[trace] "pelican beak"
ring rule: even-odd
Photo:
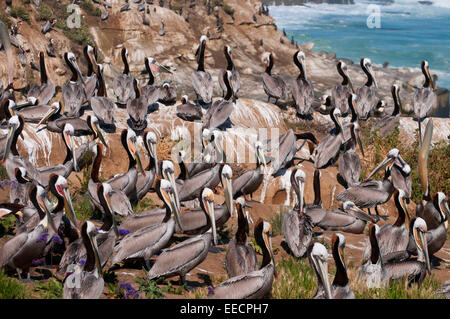
[[[431,267],[429,255],[428,250],[428,246],[426,236],[426,234],[419,229],[417,229],[418,237],[421,247],[423,250],[425,261],[426,267],[429,274],[431,274]]]
[[[271,231],[267,232],[264,232],[263,235],[263,239],[267,248],[269,251],[270,255],[274,268],[274,277],[277,278],[277,274],[275,260],[274,258],[272,245],[271,240]]]
[[[51,213],[50,212],[47,201],[46,202],[44,198],[42,198],[46,195],[41,195],[41,198],[44,204],[44,207],[43,207],[46,214],[47,219],[48,223],[47,225],[44,225],[45,228],[48,228],[48,224],[51,224],[50,225],[50,226],[54,231],[57,235],[58,231],[58,229],[57,229],[55,224]]]
[[[4,163],[9,154],[13,139],[15,133],[17,129],[17,125],[16,124],[12,124],[8,133],[7,137],[7,141],[3,159],[2,158],[2,163]]]
[[[260,163],[262,163],[264,167],[264,173],[266,176],[267,172],[267,166],[265,157],[262,150],[260,149],[262,148],[257,148],[257,158],[259,159]]]
[[[143,176],[146,176],[145,171],[143,167],[139,152],[136,146],[136,140],[134,137],[131,141],[131,144],[129,141],[129,148],[131,152],[134,156],[137,162],[138,167]]]
[[[376,223],[376,219],[372,217],[367,214],[362,210],[359,208],[355,206],[354,206],[349,210],[351,211],[353,216],[363,221],[368,222]]]
[[[427,164],[433,132],[433,121],[430,119],[427,124],[424,135],[422,139],[422,145],[419,151],[418,161],[418,165],[419,179],[423,189],[422,188],[423,193],[427,193],[428,189],[428,171]]]
[[[104,196],[106,200],[106,202],[108,206],[109,211],[111,212],[113,223],[113,229],[116,235],[116,238],[118,238],[120,237],[117,225],[117,223],[114,212],[111,207],[111,200],[109,194],[105,194]]]
[[[29,99],[23,102],[17,103],[14,108],[15,110],[19,110],[28,106],[34,105],[34,104],[38,101],[34,102],[33,101]]]
[[[393,159],[391,158],[386,157],[369,175],[366,179],[366,181],[368,180],[374,175],[381,169],[387,165],[393,162]]]
[[[354,95],[355,93],[355,92],[353,84],[348,73],[348,71],[343,71],[346,73],[348,81],[348,86],[351,90]]]
[[[158,67],[158,71],[160,72],[172,74],[172,73],[169,69],[162,65],[156,62],[155,61],[155,65]]]
[[[104,146],[108,148],[108,146],[105,140],[101,130],[98,126],[98,122],[96,121],[94,122],[92,122],[92,127],[96,135],[100,140]]]
[[[52,108],[48,110],[48,111],[44,116],[39,122],[36,126],[36,128],[39,128],[39,126],[48,121],[50,117],[56,113],[57,112],[57,108],[56,107],[52,107]]]
[[[210,200],[206,200],[205,207],[210,217],[211,225],[213,236],[213,244],[215,247],[218,243],[217,236],[216,224],[215,219],[214,205],[214,202]]]
[[[72,153],[73,158],[74,168],[76,172],[79,172],[79,169],[77,164],[75,150],[74,146],[73,137],[71,134],[70,136],[65,132],[63,133],[65,141]]]
[[[236,217],[237,215],[234,209],[233,201],[232,188],[232,182],[229,176],[228,175],[224,175],[224,183],[223,188],[224,186],[225,203],[228,210],[229,211],[232,218]]]
[[[82,75],[78,65],[76,61],[73,61],[73,65],[76,70],[77,73],[84,87],[86,87],[86,83],[85,80]]]
[[[298,197],[299,203],[299,212],[301,216],[303,214],[304,202],[304,184],[303,182],[299,180],[298,182],[299,186],[299,191],[300,189],[299,195],[299,199]]]
[[[181,219],[181,211],[180,207],[177,206],[177,203],[175,193],[174,191],[170,191],[172,192],[166,193],[169,199],[170,206],[173,213],[174,213],[175,219],[181,231],[182,233],[183,231],[183,227]]]
[[[65,205],[65,212],[69,219],[78,231],[79,231],[78,221],[77,221],[71,198],[68,187],[64,187],[63,190],[63,194]]]
[[[102,269],[98,252],[98,247],[96,237],[96,233],[94,234],[89,234],[89,239],[91,243],[93,249],[95,262],[97,269],[99,275],[102,276]]]
[[[329,285],[328,266],[327,261],[323,261],[317,256],[313,256],[313,260],[316,265],[317,270],[322,282],[325,290],[325,294],[328,299],[332,299],[330,284]]]
[[[181,211],[181,207],[180,203],[179,198],[177,187],[175,180],[174,173],[170,171],[169,172],[165,171],[167,172],[163,172],[164,178],[168,180],[171,184],[174,191],[176,207],[177,207],[178,211]]]
[[[363,156],[364,158],[365,156],[363,146],[360,135],[360,130],[358,129],[354,130],[356,131],[356,138],[361,152]]]
[[[400,90],[399,88],[396,92],[397,101],[399,105],[400,111],[400,113],[403,108],[401,100],[399,93],[399,89]]]

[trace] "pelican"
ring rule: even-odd
[[[360,59],[360,65],[367,77],[367,81],[363,87],[357,89],[356,93],[357,97],[356,102],[359,119],[363,120],[367,120],[371,112],[375,105],[375,91],[374,87],[378,88],[377,82],[373,74],[371,59],[365,58]]]
[[[232,186],[233,192],[233,198],[235,199],[242,196],[250,195],[253,200],[253,193],[258,189],[262,182],[263,182],[266,170],[266,163],[265,156],[262,150],[262,143],[258,141],[255,144],[256,168],[252,170],[247,171],[241,175],[237,178],[233,180]]]
[[[358,122],[350,125],[351,134],[351,138],[348,145],[347,144],[348,149],[345,153],[340,156],[338,162],[338,168],[339,172],[337,175],[337,181],[341,184],[346,188],[348,188],[359,184],[360,175],[361,169],[361,164],[359,156],[356,152],[357,142],[361,152],[364,157],[364,152],[361,141],[360,136],[360,130]]]
[[[68,117],[79,117],[80,113],[80,109],[82,105],[86,99],[85,88],[85,83],[78,66],[75,56],[72,52],[67,52],[63,55],[66,63],[72,71],[72,75],[71,79],[62,86],[62,99],[64,107]]]
[[[147,99],[141,96],[141,91],[137,79],[133,79],[133,85],[135,92],[135,97],[131,99],[126,103],[126,107],[131,123],[131,127],[133,130],[140,131],[144,130],[147,126],[147,122],[146,118],[147,114]]]
[[[146,262],[148,268],[150,268],[148,262],[151,257],[162,249],[167,246],[175,228],[175,222],[182,228],[182,221],[180,220],[179,211],[176,204],[173,189],[170,182],[162,178],[157,184],[156,189],[159,197],[164,203],[166,210],[165,216],[161,223],[150,225],[139,229],[124,236],[118,245],[114,249],[114,254],[111,263],[113,265],[127,259],[143,258]]]
[[[345,237],[341,233],[337,233],[333,235],[332,244],[332,254],[335,262],[336,268],[336,273],[333,281],[331,287],[331,292],[333,299],[355,299],[355,295],[350,289],[349,281],[344,260]]]
[[[66,278],[63,289],[63,299],[98,299],[102,295],[104,287],[104,280],[102,276],[102,268],[100,264],[98,252],[97,239],[96,237],[98,233],[93,223],[87,220],[81,227],[81,233],[83,242],[87,255],[86,261],[82,269],[79,265],[75,266],[74,273]],[[76,276],[74,280],[71,276]],[[77,282],[79,286],[76,285]]]
[[[98,74],[96,74],[94,65],[97,65],[97,48],[89,45],[84,47],[83,52],[88,64],[88,70],[87,75],[83,78],[86,85],[85,88],[86,101],[90,101],[91,97],[93,97],[97,88]]]
[[[197,71],[193,72],[191,77],[194,90],[196,94],[205,104],[209,104],[212,100],[213,88],[213,83],[212,79],[211,74],[205,71],[204,60],[206,47],[207,37],[203,34],[200,39],[200,43],[198,48],[196,52],[197,60],[198,64]]]
[[[394,105],[392,109],[388,107],[382,107],[385,115],[380,118],[373,126],[372,131],[379,129],[381,136],[385,136],[390,133],[393,129],[398,127],[400,119],[401,107],[402,109],[401,101],[399,93],[400,89],[398,85],[394,84],[391,88],[391,91],[394,102]],[[379,108],[378,111],[382,111]]]
[[[227,65],[226,70],[227,70],[231,72],[231,79],[230,83],[232,88],[233,88],[233,96],[237,98],[237,92],[239,91],[240,87],[240,75],[235,66],[233,62],[231,57],[232,51],[230,46],[225,44],[224,49],[224,54],[227,61]],[[224,81],[224,79],[221,75],[225,70],[221,70],[219,73],[218,79],[219,85],[221,88],[223,93],[222,96],[224,97],[227,90],[227,87]]]
[[[160,91],[159,90],[154,84],[154,77],[153,73],[157,71],[157,67],[159,67],[155,59],[151,57],[147,57],[145,60],[145,66],[146,70],[149,75],[149,79],[146,85],[141,86],[141,96],[145,98],[147,106],[149,106],[157,102],[159,98]]]
[[[106,183],[99,183],[97,186],[97,193],[101,204],[104,210],[103,224],[99,230],[96,239],[99,258],[99,262],[102,268],[106,264],[113,251],[114,246],[119,236],[119,232],[117,226],[116,219],[110,205],[110,199],[109,194],[113,191],[110,185]],[[57,276],[64,277],[68,268],[72,264],[76,264],[81,260],[86,258],[86,248],[83,244],[83,236],[73,241],[66,249],[58,266]]]
[[[335,108],[330,114],[330,116],[335,125],[335,130],[324,138],[319,144],[315,147],[313,155],[314,159],[314,167],[317,169],[321,169],[326,167],[335,162],[339,155],[340,148],[343,142],[343,130],[341,122],[341,115],[340,110]]]
[[[10,202],[18,204],[26,205],[30,204],[29,191],[32,184],[33,180],[24,167],[15,167],[15,179],[18,183],[17,188],[10,188]]]
[[[211,299],[260,299],[265,297],[271,290],[273,282],[273,278],[277,276],[271,241],[272,230],[272,226],[261,218],[259,218],[255,225],[254,232],[257,244],[261,247],[263,255],[262,263],[260,269],[244,274],[233,277],[223,282],[219,285],[213,288],[208,297]]]
[[[6,117],[11,117],[15,115],[20,115],[24,117],[25,122],[38,123],[42,118],[44,116],[51,112],[50,118],[54,119],[60,115],[61,110],[61,106],[59,102],[55,102],[50,105],[40,104],[38,100],[34,97],[29,97],[26,103],[15,104],[12,100],[5,100],[8,104],[4,106]],[[29,103],[32,106],[28,106]]]
[[[38,56],[40,60],[40,74],[41,84],[34,83],[30,89],[27,94],[27,98],[33,97],[37,99],[40,104],[44,105],[48,104],[55,94],[55,85],[51,82],[49,82],[46,70],[45,61],[45,57],[43,52],[39,52]]]
[[[154,182],[157,175],[159,175],[159,167],[156,149],[157,139],[156,135],[150,131],[146,131],[143,136],[144,146],[148,153],[149,161],[148,165],[143,172],[138,172],[137,176],[136,187],[136,195],[132,194],[131,197],[132,201],[138,201],[142,199],[147,193],[151,188]]]
[[[193,104],[188,100],[188,96],[187,95],[183,95],[181,99],[181,104],[177,106],[177,111],[176,115],[180,118],[186,121],[199,121],[202,119],[203,115],[201,106],[197,104]]]
[[[103,76],[103,65],[98,63],[97,68],[96,82],[98,79],[98,90],[96,96],[92,96],[90,99],[90,104],[93,111],[98,120],[108,125],[114,125],[115,120],[115,116],[116,106],[114,102],[107,97],[106,87]]]
[[[159,97],[158,102],[160,102],[165,105],[172,105],[176,103],[177,95],[175,90],[170,84],[168,81],[164,81],[160,88],[159,89]]]
[[[255,250],[252,246],[248,244],[247,238],[249,231],[248,219],[247,218],[243,211],[243,207],[249,206],[245,204],[245,199],[241,197],[236,200],[236,206],[238,214],[238,229],[233,239],[229,242],[225,259],[225,266],[229,278],[234,277],[258,270],[258,264]]]
[[[303,51],[298,51],[294,54],[293,58],[295,65],[299,68],[300,72],[297,78],[293,81],[292,86],[292,96],[294,100],[296,105],[297,115],[302,118],[310,118],[314,111],[312,105],[314,98],[314,92],[312,82],[308,80],[306,72],[305,55]]]
[[[274,61],[272,53],[270,53],[264,58],[264,62],[266,65],[265,72],[262,76],[263,82],[263,87],[265,92],[268,96],[268,102],[270,102],[270,98],[275,98],[277,104],[278,99],[287,100],[288,96],[288,89],[286,84],[283,79],[279,76],[271,74],[272,69]]]
[[[306,175],[302,169],[295,169],[291,174],[291,184],[298,197],[298,205],[291,211],[284,214],[282,226],[284,237],[292,253],[295,257],[299,258],[304,256],[310,243],[311,243],[313,231],[313,224],[309,215],[305,214],[304,201],[303,197],[305,180],[306,180]]]
[[[342,83],[336,86],[332,90],[332,104],[341,111],[342,116],[346,116],[348,113],[348,104],[347,100],[348,94],[353,94],[355,93],[352,82],[348,74],[347,65],[342,61],[337,61],[336,65],[339,75],[343,78]]]
[[[379,226],[372,223],[369,227],[369,234],[368,236],[371,248],[370,258],[361,267],[360,277],[365,281],[367,287],[372,288],[379,288],[383,283],[382,282],[387,275],[386,271],[383,265],[382,258],[380,252],[377,238],[380,230]]]
[[[310,248],[308,255],[309,262],[313,269],[315,273],[316,277],[318,281],[318,287],[315,295],[312,299],[332,299],[332,295],[331,288],[329,283],[328,270],[328,254],[327,250],[323,244],[316,242]]]
[[[103,144],[97,144],[95,148],[95,157],[91,172],[91,177],[88,183],[88,196],[92,204],[96,207],[103,212],[103,208],[99,200],[97,190],[97,184],[101,182],[99,178],[99,172],[102,159],[103,155]],[[127,196],[123,191],[114,189],[113,190],[110,196],[111,202],[111,207],[114,213],[124,216],[128,215],[133,214],[131,204]]]
[[[435,95],[434,91],[435,89],[435,85],[432,77],[429,70],[429,65],[428,61],[421,61],[421,68],[425,78],[425,81],[422,88],[417,88],[414,93],[413,98],[413,102],[414,118],[417,119],[419,127],[419,146],[421,146],[422,142],[421,123],[427,115],[433,105],[435,99]]]
[[[212,190],[205,190],[205,209],[209,216],[208,228],[205,233],[185,240],[168,249],[164,249],[160,255],[156,259],[152,267],[147,274],[147,279],[153,279],[162,277],[165,278],[176,276],[180,276],[180,280],[182,284],[185,284],[185,275],[191,270],[202,262],[206,258],[212,241],[213,245],[217,245],[217,237],[214,212],[214,196]]]
[[[133,86],[133,78],[130,74],[129,66],[127,61],[128,51],[125,47],[122,47],[121,54],[122,60],[124,64],[124,68],[123,73],[118,76],[114,79],[114,85],[113,83],[114,92],[116,96],[118,105],[122,107],[126,106],[128,101],[135,98],[135,90]]]
[[[224,82],[227,88],[227,93],[223,100],[219,100],[215,101],[211,107],[207,111],[204,118],[203,123],[203,129],[205,128],[212,129],[220,127],[225,123],[230,116],[234,108],[234,103],[231,99],[234,95],[233,90],[231,86],[231,78],[232,74],[231,71],[224,71],[224,73],[222,74]]]

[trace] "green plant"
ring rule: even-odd
[[[167,293],[179,295],[183,294],[184,289],[184,285],[182,286],[175,286],[169,281],[167,285],[162,288],[162,291]]]
[[[272,235],[275,236],[282,235],[282,228],[283,220],[283,216],[285,213],[287,208],[286,208],[281,205],[280,204],[279,212],[277,213],[270,219],[270,223],[272,227]]]
[[[136,277],[135,280],[139,285],[139,287],[138,291],[144,293],[147,299],[159,299],[163,297],[163,292],[159,286],[157,285],[155,280],[150,280],[146,278]]]
[[[80,221],[88,220],[93,214],[93,208],[88,196],[86,195],[82,195],[73,200],[73,207],[75,212],[76,218]]]
[[[21,0],[22,4],[26,5],[31,3],[31,0]]]
[[[262,254],[262,250],[260,246],[256,243],[256,241],[254,237],[250,237],[250,241],[249,243],[254,249],[257,254]]]
[[[28,23],[30,23],[30,16],[26,9],[24,7],[20,6],[12,6],[11,9],[10,14],[15,18],[19,18],[27,22]]]
[[[10,27],[12,24],[11,19],[10,21],[9,17],[2,13],[0,13],[0,20],[8,27]]]
[[[135,212],[139,212],[150,209],[155,208],[157,205],[149,198],[144,198],[131,206],[133,206],[133,211]]]
[[[54,14],[51,8],[47,5],[43,3],[42,3],[39,8],[39,10],[37,18],[40,21],[44,21],[51,20],[54,15]]]
[[[30,297],[30,294],[26,286],[17,280],[18,279],[10,278],[2,271],[0,273],[0,299],[25,299]]]
[[[12,234],[15,226],[16,224],[16,220],[14,216],[13,215],[9,215],[0,220],[0,236],[4,236],[6,234]]]
[[[91,1],[87,0],[83,0],[85,1],[81,2],[81,7],[85,10],[87,14],[95,16],[101,16],[101,11],[98,7],[94,7],[94,5]]]
[[[43,283],[39,282],[35,282],[34,285],[34,290],[39,293],[38,294],[38,298],[41,299],[62,299],[63,293],[63,284],[54,278],[50,278],[47,282]]]

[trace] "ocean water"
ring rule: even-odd
[[[375,2],[360,0],[355,0],[353,5],[309,4],[305,6],[269,6],[269,13],[275,18],[278,27],[285,30],[289,39],[293,36],[297,43],[314,42],[314,50],[318,51],[335,52],[338,58],[348,58],[358,63],[360,58],[367,57],[371,59],[374,64],[383,64],[386,60],[391,67],[410,67],[419,69],[422,60],[427,60],[430,64],[431,73],[438,76],[437,86],[450,89],[450,0],[430,0],[433,5],[420,5],[417,0],[395,0],[394,4],[379,5],[379,28],[368,28],[367,19],[372,13],[370,5]]]

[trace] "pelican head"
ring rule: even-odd
[[[438,192],[436,195],[435,202],[435,206],[439,213],[440,213],[442,222],[446,223],[445,224],[445,227],[447,230],[448,226],[448,215],[450,214],[450,210],[448,204],[446,195],[442,192]]]
[[[413,228],[413,235],[415,243],[417,247],[418,255],[418,261],[424,262],[426,266],[428,273],[431,273],[431,267],[428,250],[428,246],[426,234],[427,230],[427,226],[425,221],[419,217],[414,221]]]
[[[206,35],[202,35],[200,38],[200,44],[202,45],[206,45],[206,43],[208,39]]]
[[[187,104],[189,100],[188,97],[188,95],[183,95],[181,98],[181,103],[183,104]]]
[[[214,194],[212,190],[208,188],[204,188],[201,194],[201,200],[202,206],[205,212],[206,212],[210,219],[211,226],[213,237],[213,244],[217,246],[217,235],[215,219],[214,210]]]
[[[79,170],[77,163],[75,151],[75,147],[73,139],[74,133],[75,135],[75,130],[72,124],[68,123],[67,122],[64,126],[63,131],[63,138],[68,148],[72,153],[72,158],[75,171],[78,172]]]
[[[27,182],[32,182],[33,180],[29,175],[27,171],[24,167],[16,167],[15,170],[15,177],[18,182],[22,184],[29,183]]]
[[[94,137],[99,139],[105,147],[109,147],[108,146],[103,135],[101,130],[99,126],[99,122],[98,118],[94,115],[88,115],[87,119],[87,123],[91,130],[94,134]]]
[[[229,165],[225,164],[222,169],[220,177],[221,182],[224,190],[225,202],[227,208],[230,213],[231,217],[235,217],[236,215],[233,204],[232,180],[232,175],[233,175],[231,167]]]
[[[159,187],[158,192],[159,197],[163,200],[165,204],[171,211],[174,216],[174,218],[178,225],[182,233],[183,229],[182,224],[180,216],[180,210],[177,205],[174,188],[173,187],[171,183],[166,179],[161,179]]]
[[[73,206],[69,190],[69,186],[67,181],[64,177],[60,175],[55,176],[57,175],[52,174],[50,177],[50,181],[51,180],[56,178],[56,181],[54,183],[54,188],[59,195],[59,196],[63,197],[66,206],[65,213],[76,229],[79,229],[78,223]]]
[[[104,201],[103,205],[104,205],[108,208],[106,209],[111,216],[113,225],[112,226],[117,238],[120,238],[116,220],[113,209],[111,205],[111,201],[110,196],[113,190],[110,184],[108,183],[98,183],[97,186],[98,197],[101,202]]]
[[[430,85],[433,90],[435,89],[435,85],[429,69],[429,62],[425,60],[421,62],[421,65],[422,71],[426,79],[426,81],[425,83],[429,82]]]
[[[161,171],[162,177],[170,182],[174,191],[175,195],[175,198],[178,210],[181,211],[181,207],[179,199],[177,187],[174,174],[175,172],[174,166],[172,162],[168,160],[164,160],[162,163]]]
[[[375,87],[378,88],[377,82],[373,74],[372,63],[370,59],[368,58],[362,58],[360,62],[361,66],[366,72],[369,78],[370,76],[372,78]]]
[[[83,223],[82,229],[82,233],[85,233],[92,247],[92,248],[94,255],[95,264],[98,274],[101,275],[102,273],[102,269],[98,252],[98,246],[96,237],[98,234],[98,232],[95,226],[92,222],[88,221],[86,221],[84,225]]]
[[[263,150],[263,145],[260,141],[256,141],[254,145],[256,158],[257,164],[259,166],[262,164],[264,168],[264,173],[266,170],[266,161],[265,156]]]
[[[61,111],[61,103],[59,102],[56,102],[52,103],[51,107],[44,116],[39,122],[36,126],[36,128],[45,123],[55,114]]]
[[[224,49],[227,54],[230,55],[232,54],[232,50],[230,46],[229,45],[225,45]]]
[[[15,115],[10,118],[8,122],[9,131],[8,132],[6,142],[7,140],[3,158],[2,160],[3,164],[11,151],[11,147],[17,131],[21,131],[20,127],[23,125],[23,118],[18,117],[20,116]]]
[[[328,274],[328,253],[324,245],[320,244],[321,243],[316,242],[313,247],[311,251],[310,258],[311,263],[314,270],[325,291],[325,294],[328,299],[332,298]]]
[[[369,175],[366,179],[367,181],[381,169],[387,165],[392,163],[397,162],[399,166],[403,168],[404,166],[405,165],[398,160],[399,156],[399,150],[396,148],[392,148],[387,154],[385,158]]]
[[[137,147],[137,138],[136,134],[133,129],[128,129],[126,132],[126,142],[127,149],[136,161],[139,169],[143,176],[146,176],[142,163],[140,153]]]
[[[375,223],[376,219],[367,214],[362,210],[355,205],[352,201],[347,201],[343,203],[343,208],[345,212],[349,213],[354,217],[366,222],[371,222]]]
[[[144,136],[144,143],[146,148],[150,155],[154,160],[155,161],[155,165],[156,175],[159,175],[159,169],[157,153],[156,147],[157,145],[157,137],[155,133],[151,131],[148,131]]]
[[[306,175],[304,171],[300,169],[296,169],[293,176],[294,176],[294,181],[298,186],[298,193],[299,213],[301,215],[303,214],[304,204],[304,187],[306,180]]]

